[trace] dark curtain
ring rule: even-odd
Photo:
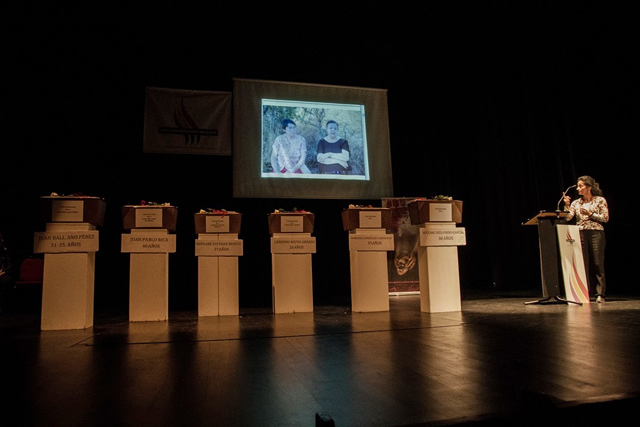
[[[611,210],[611,223],[607,225],[607,271],[611,292],[631,288],[634,278],[632,266],[637,255],[632,218],[636,197],[622,192],[634,188],[632,148],[638,141],[636,26],[624,3],[590,9],[580,3],[456,2],[439,5],[427,2],[418,6],[395,9],[390,5],[344,6],[319,13],[314,7],[298,7],[285,35],[275,30],[288,12],[261,5],[244,14],[231,6],[219,7],[213,15],[197,10],[131,6],[126,11],[108,6],[82,8],[13,6],[8,11],[15,34],[25,34],[7,53],[12,74],[6,89],[8,135],[2,145],[3,189],[0,201],[0,230],[17,259],[30,255],[33,233],[43,228],[36,215],[37,198],[53,191],[66,194],[78,192],[107,198],[108,207],[97,263],[96,307],[126,306],[128,295],[128,259],[119,252],[121,227],[120,206],[145,199],[179,206],[178,252],[170,257],[172,308],[196,307],[197,277],[193,246],[192,214],[205,207],[233,209],[243,213],[244,257],[240,260],[241,305],[270,305],[270,260],[266,216],[272,209],[297,207],[317,213],[318,254],[314,255],[314,291],[317,303],[349,302],[350,289],[346,235],[341,229],[340,210],[348,205],[348,200],[311,200],[233,199],[231,195],[231,157],[142,154],[142,130],[145,86],[231,91],[233,77],[306,82],[387,89],[395,197],[429,197],[442,194],[464,201],[463,224],[467,231],[467,246],[459,249],[462,288],[539,289],[540,273],[536,229],[521,224],[541,210],[555,209],[563,191],[584,173],[601,182]],[[357,201],[379,205],[380,201]]]

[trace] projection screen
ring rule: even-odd
[[[233,128],[233,196],[239,198],[376,199],[393,196],[387,99],[387,90],[380,89],[243,79],[234,79],[233,98],[234,123]]]

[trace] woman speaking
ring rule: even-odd
[[[603,224],[609,221],[609,214],[607,202],[597,182],[591,176],[580,176],[577,181],[577,191],[581,197],[570,203],[571,199],[567,196],[564,197],[565,209],[569,213],[565,219],[569,221],[575,217],[580,231],[581,240],[590,293],[593,294],[595,285],[596,302],[603,303],[605,297],[606,285],[604,263],[606,241]]]

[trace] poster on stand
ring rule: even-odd
[[[412,225],[410,219],[407,204],[416,198],[384,198],[382,201],[382,207],[391,209],[394,235],[394,250],[388,252],[389,293],[393,295],[410,294],[419,294],[420,287],[419,280],[419,266],[417,256],[420,230],[418,225]]]

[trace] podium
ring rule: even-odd
[[[387,208],[349,208],[342,211],[343,229],[349,232],[351,294],[352,312],[366,312],[389,311],[389,288],[387,252],[394,250],[394,235],[386,232],[392,226],[391,209]]]
[[[241,222],[241,214],[234,212],[212,213],[203,212],[194,214],[196,233],[198,237],[195,242],[195,254],[198,259],[198,317],[212,316],[239,315],[238,257],[243,255],[243,241],[238,239]]]
[[[169,253],[176,253],[176,235],[169,233],[175,231],[177,219],[177,207],[166,205],[145,205],[139,206],[127,205],[122,208],[123,222],[123,228],[131,232],[121,234],[121,253],[130,253],[129,322],[150,321],[166,321],[168,317]]]
[[[411,223],[415,225],[421,225],[419,238],[420,242],[418,252],[421,311],[433,313],[442,312],[452,312],[461,310],[461,300],[458,255],[458,246],[466,245],[466,232],[464,228],[455,226],[462,221],[462,202],[455,200],[443,200],[425,199],[409,202],[408,206]]]
[[[93,326],[94,308],[95,255],[99,248],[99,233],[97,229],[103,222],[106,203],[102,198],[79,196],[52,196],[40,198],[40,218],[46,222],[46,231],[34,233],[34,253],[44,253],[44,266],[41,321],[41,330],[60,330],[83,329]]]
[[[530,304],[558,303],[567,304],[571,303],[581,305],[581,302],[568,300],[560,296],[560,283],[562,282],[556,225],[565,223],[564,219],[567,215],[567,212],[559,211],[542,211],[534,217],[523,223],[523,225],[533,225],[537,226],[538,231],[541,271],[541,277],[543,298],[525,303]]]
[[[312,236],[314,220],[314,214],[306,212],[295,212],[291,213],[272,213],[268,215],[269,229],[271,236],[272,270],[272,304],[274,313],[284,313],[313,312],[313,297],[312,254],[316,253],[316,239]]]

